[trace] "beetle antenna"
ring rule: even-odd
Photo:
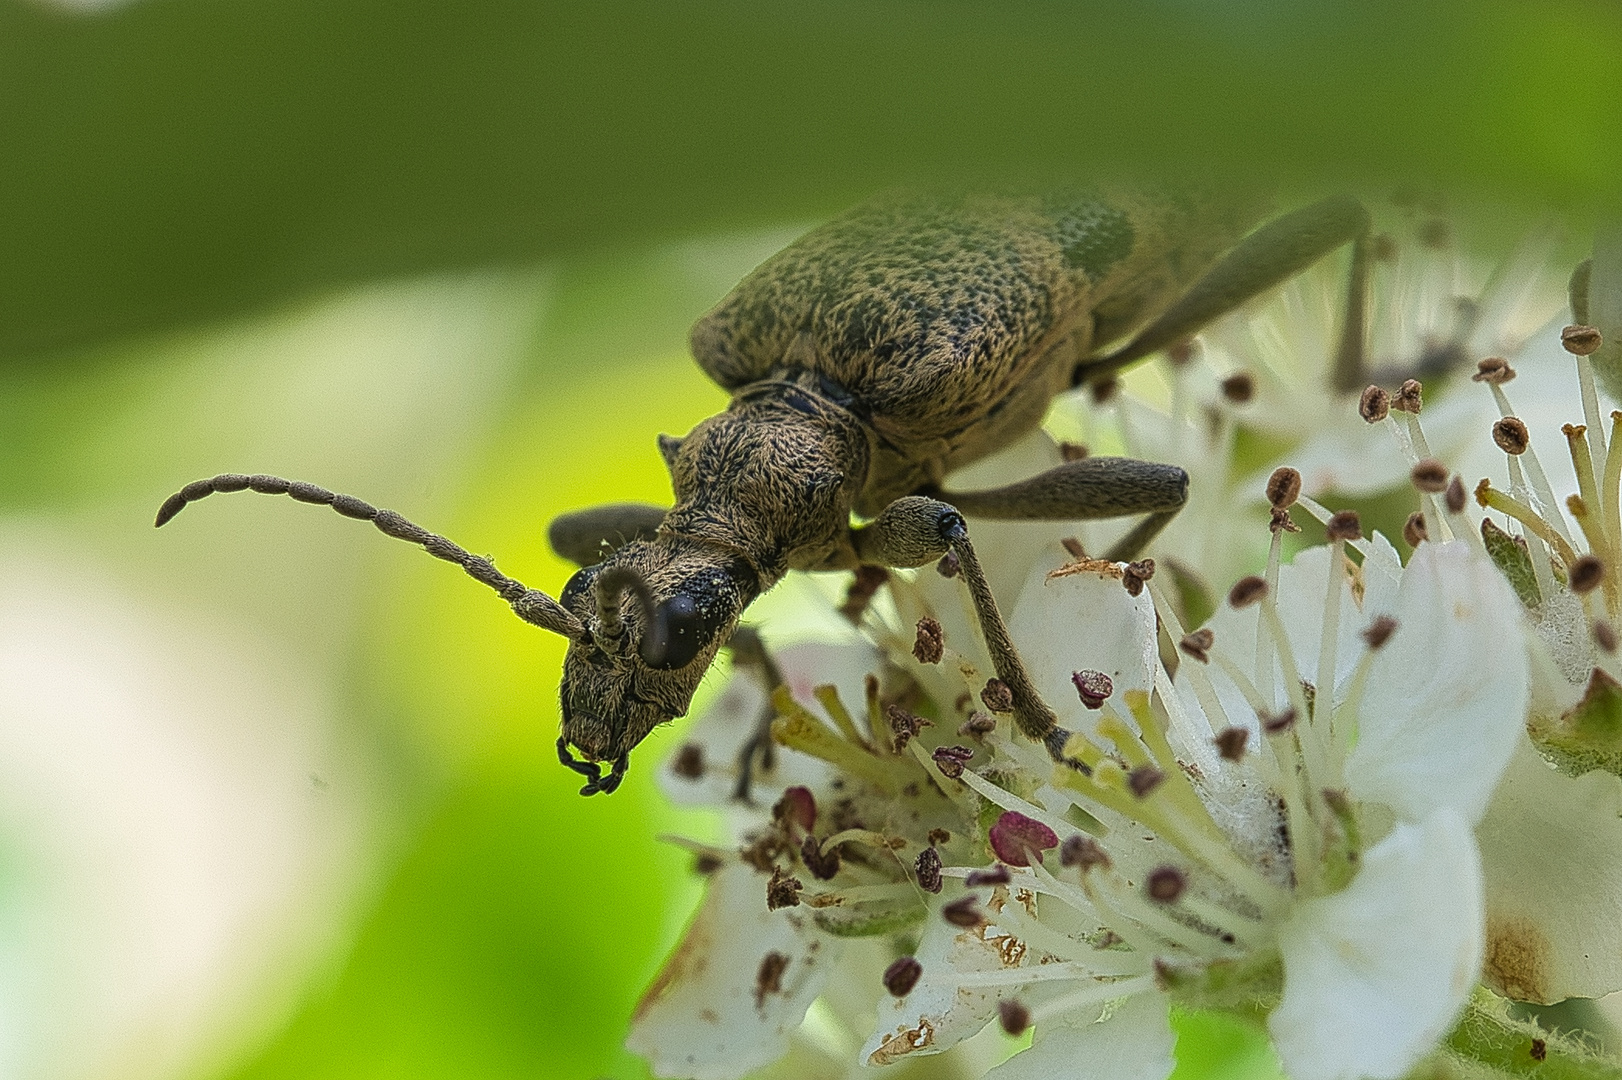
[[[653,666],[659,666],[666,651],[668,631],[664,614],[654,603],[645,579],[630,566],[616,565],[604,569],[596,578],[595,587],[597,624],[594,635],[602,643],[617,643],[624,629],[621,613],[621,595],[628,589],[640,607],[646,627],[639,651],[644,661]]]
[[[496,591],[522,620],[574,640],[586,632],[579,620],[551,597],[499,572],[490,558],[473,555],[450,540],[414,524],[394,511],[377,508],[354,496],[335,493],[316,485],[267,475],[226,474],[192,482],[164,501],[157,514],[154,525],[160,528],[191,503],[217,492],[253,491],[264,494],[285,494],[300,502],[328,506],[345,517],[369,521],[385,534],[420,546],[435,557],[459,565],[467,574]]]

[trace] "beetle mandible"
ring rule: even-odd
[[[732,393],[731,405],[681,438],[659,437],[676,498],[672,509],[622,503],[566,515],[552,524],[552,546],[581,565],[556,600],[499,572],[491,561],[363,500],[272,476],[228,474],[189,484],[162,505],[156,525],[213,492],[251,490],[326,505],[452,562],[497,592],[521,619],[570,639],[561,686],[560,761],[587,778],[581,794],[613,792],[623,779],[631,750],[657,726],[685,713],[702,677],[749,603],[791,571],[920,566],[955,552],[999,676],[1012,689],[1015,724],[1059,760],[1067,735],[1025,676],[979,566],[961,514],[1036,521],[1146,515],[1106,557],[1131,559],[1186,501],[1187,476],[1177,467],[1104,456],[1068,462],[1021,483],[973,493],[942,490],[947,473],[1007,445],[1039,424],[1052,399],[1188,337],[1216,317],[1349,242],[1354,252],[1335,381],[1360,387],[1369,215],[1350,197],[1329,198],[1262,225],[1265,201],[1225,192],[1165,193],[1106,188],[1037,194],[889,194],[809,232],[751,273],[691,331],[692,352],[705,373]]]

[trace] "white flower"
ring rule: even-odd
[[[944,1049],[1007,1008],[1035,1023],[1035,1042],[993,1073],[1002,1080],[1052,1075],[1053,1062],[1068,1062],[1067,1076],[1165,1076],[1170,1066],[1169,1000],[1219,1006],[1281,993],[1268,1021],[1275,1047],[1294,1080],[1401,1076],[1431,1051],[1459,1013],[1479,972],[1483,945],[1480,865],[1471,831],[1517,742],[1527,695],[1525,644],[1513,595],[1487,559],[1464,544],[1423,545],[1405,570],[1379,537],[1367,543],[1356,585],[1339,570],[1339,548],[1312,550],[1280,570],[1275,593],[1259,605],[1218,614],[1210,669],[1186,656],[1174,687],[1154,654],[1155,609],[1100,573],[1034,574],[1009,620],[1032,675],[1067,725],[1090,735],[1067,750],[1092,764],[1090,777],[1058,767],[1023,739],[990,736],[998,757],[962,779],[992,803],[1048,832],[1059,858],[1008,868],[1008,884],[969,889],[985,921],[964,927],[945,920],[965,892],[943,892],[917,950],[923,977],[910,995],[886,1002],[864,1052],[871,1064]],[[1114,691],[1099,715],[1060,689],[1102,648],[1114,668]],[[1240,762],[1223,758],[1215,738],[1230,727],[1244,730],[1250,750]],[[1397,620],[1382,648],[1370,651],[1355,635],[1382,615]],[[1097,644],[1105,627],[1129,628],[1130,646]],[[1103,825],[1089,833],[1074,824],[1079,811]],[[1334,686],[1308,699],[1302,683]]]

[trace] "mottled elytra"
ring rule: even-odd
[[[618,504],[565,515],[550,529],[553,548],[581,565],[556,600],[500,573],[493,564],[387,510],[311,485],[268,476],[231,474],[191,483],[163,504],[157,525],[213,492],[251,490],[329,506],[453,563],[497,592],[522,619],[570,639],[561,688],[560,761],[587,778],[581,793],[612,792],[622,780],[631,750],[660,724],[685,713],[703,674],[724,644],[772,684],[777,670],[753,635],[734,636],[743,609],[791,570],[920,567],[951,553],[969,590],[1018,728],[1060,759],[1067,736],[1024,672],[981,571],[962,516],[1050,521],[1145,515],[1107,557],[1129,560],[1150,541],[1186,501],[1187,476],[1179,467],[1088,455],[1002,489],[963,492],[943,489],[947,474],[1017,440],[1039,424],[1055,395],[1107,381],[1125,365],[1186,340],[1207,322],[1349,242],[1354,250],[1336,384],[1361,387],[1368,214],[1352,198],[1327,199],[1260,226],[1263,202],[1234,194],[1095,189],[1041,194],[891,195],[866,204],[812,231],[757,268],[694,327],[690,343],[699,366],[733,396],[728,409],[680,438],[660,436],[657,444],[673,478],[674,507]],[[736,792],[746,798],[751,771],[771,768],[771,742],[763,730],[747,742]]]

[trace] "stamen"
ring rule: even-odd
[[[927,615],[919,619],[916,625],[916,636],[912,651],[916,660],[923,664],[938,664],[944,655],[944,638],[940,622]]]
[[[1218,733],[1214,740],[1222,759],[1236,763],[1243,759],[1250,730],[1237,726],[1230,726]]]
[[[932,846],[923,849],[915,860],[914,871],[918,886],[925,891],[934,894],[939,894],[943,886],[942,875],[942,860],[936,848]]]
[[[1359,414],[1367,423],[1374,424],[1387,418],[1390,408],[1390,394],[1379,386],[1371,384],[1364,390],[1359,403]]]
[[[1530,445],[1530,436],[1527,427],[1518,417],[1506,416],[1495,422],[1492,428],[1492,434],[1495,444],[1507,454],[1513,457],[1524,454]]]
[[[1020,1036],[1031,1024],[1031,1014],[1028,1008],[1016,1000],[1006,998],[998,1003],[1000,1025],[1009,1036]]]
[[[1154,975],[1144,975],[1102,984],[1066,995],[1043,1004],[1031,1016],[1031,1022],[1039,1025],[1045,1020],[1093,1005],[1146,992],[1155,989]]]
[[[1150,872],[1146,881],[1146,890],[1150,898],[1160,903],[1166,904],[1175,903],[1187,887],[1187,880],[1185,875],[1173,866],[1161,866]]]
[[[1593,431],[1600,457],[1605,455],[1606,449],[1600,421],[1600,414],[1592,364],[1589,356],[1602,345],[1602,338],[1598,330],[1590,326],[1573,325],[1562,328],[1561,339],[1563,347],[1576,357],[1586,426]]]
[[[892,962],[883,973],[882,982],[886,990],[894,997],[903,998],[908,995],[917,983],[922,973],[922,964],[913,956],[903,956]]]
[[[1484,478],[1477,486],[1474,493],[1478,505],[1501,512],[1517,521],[1552,548],[1568,567],[1576,560],[1577,556],[1570,543],[1552,527],[1550,521],[1537,514],[1528,507],[1508,494],[1491,487],[1490,481]]]
[[[842,703],[837,686],[830,684],[813,688],[813,695],[848,741],[869,750],[871,745],[858,729],[851,715]]]
[[[1415,511],[1410,514],[1403,527],[1403,537],[1406,543],[1412,548],[1416,548],[1428,538],[1423,513],[1419,511]]]
[[[1072,682],[1084,706],[1090,710],[1100,709],[1113,692],[1113,684],[1108,675],[1100,671],[1086,670],[1073,672]]]
[[[772,736],[778,743],[826,761],[840,769],[872,783],[887,794],[894,795],[904,783],[891,767],[830,730],[795,700],[788,686],[781,686],[772,694],[772,701],[779,714],[772,722]]]

